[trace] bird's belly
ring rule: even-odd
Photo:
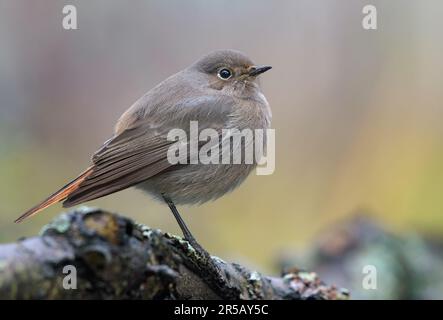
[[[138,185],[137,188],[144,190],[156,198],[161,199],[162,194],[167,195],[176,204],[198,204],[216,199],[231,191],[244,181],[249,174],[254,168],[256,164],[190,164],[176,169],[159,174]]]

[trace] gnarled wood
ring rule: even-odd
[[[314,273],[294,270],[279,277],[268,277],[234,263],[228,263],[216,257],[212,258],[220,272],[215,274],[206,261],[182,238],[161,232],[136,223],[127,218],[98,209],[82,208],[61,215],[44,228],[40,236],[21,240],[16,243],[0,245],[0,298],[5,299],[347,299],[348,291],[323,284]],[[76,289],[68,288],[73,286],[73,269],[76,274]]]

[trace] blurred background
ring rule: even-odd
[[[208,251],[225,259],[241,261],[264,272],[279,273],[276,257],[309,249],[321,233],[355,213],[363,211],[390,231],[401,233],[414,231],[437,237],[443,233],[443,80],[442,1],[371,0],[378,12],[378,30],[364,30],[361,25],[364,1],[346,0],[260,1],[113,1],[107,0],[49,1],[0,0],[0,242],[15,241],[18,237],[34,235],[62,209],[59,204],[18,226],[11,222],[21,213],[76,176],[90,163],[90,156],[112,133],[114,123],[123,111],[145,92],[167,77],[213,49],[232,48],[246,52],[256,63],[273,65],[273,70],[262,77],[262,87],[273,110],[273,126],[276,130],[276,172],[269,176],[251,176],[239,189],[215,202],[196,207],[182,207],[180,211],[195,235]],[[128,190],[86,204],[119,212],[150,226],[178,234],[178,226],[166,206],[155,202],[136,190]],[[79,30],[64,30],[62,9],[68,3],[77,7]]]

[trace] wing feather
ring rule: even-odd
[[[208,128],[221,129],[227,120],[233,101],[211,97],[197,97],[181,105],[181,111],[186,110],[185,116],[181,115],[157,121],[150,119],[143,119],[140,123],[131,125],[129,129],[125,130],[109,140],[94,154],[92,171],[77,188],[68,196],[63,205],[67,207],[91,200],[122,190],[140,183],[172,167],[167,158],[168,149],[177,141],[168,141],[166,128],[184,128],[189,126],[189,121],[196,119],[199,123],[199,129]]]
[[[66,207],[73,206],[79,203],[95,199],[109,194],[135,185],[149,178],[170,167],[171,165],[167,159],[167,152],[169,148],[175,142],[166,140],[166,134],[160,134],[144,130],[143,134],[139,136],[138,131],[132,131],[135,133],[134,138],[128,141],[117,136],[115,140],[109,140],[107,144],[94,155],[93,162],[92,171],[86,179],[80,184],[78,188],[69,195],[63,204]]]

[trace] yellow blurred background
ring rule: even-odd
[[[0,242],[11,242],[20,237],[34,235],[62,209],[60,204],[17,226],[12,221],[21,213],[73,178],[89,164],[91,154],[111,135],[115,121],[123,111],[145,92],[164,79],[213,49],[232,48],[246,52],[256,63],[273,65],[273,69],[262,77],[262,87],[273,110],[273,126],[276,130],[276,172],[269,176],[251,176],[239,189],[215,202],[196,207],[183,207],[179,209],[196,237],[209,252],[229,260],[236,260],[266,271],[274,271],[275,258],[282,252],[305,248],[329,225],[360,209],[367,210],[393,230],[418,230],[432,234],[443,234],[443,78],[443,1],[388,0],[371,2],[378,11],[378,30],[367,31],[362,28],[362,8],[368,2],[354,0],[250,1],[112,1],[106,0],[49,1],[0,0]],[[150,226],[174,233],[180,232],[167,207],[150,199],[137,190],[127,190],[86,204],[119,212]],[[74,4],[77,8],[79,30],[62,29],[62,9],[65,4]]]

